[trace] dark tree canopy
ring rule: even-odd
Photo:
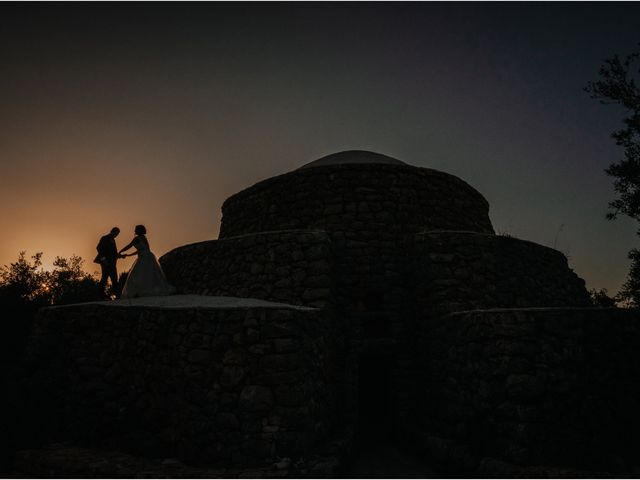
[[[594,82],[589,82],[586,88],[593,98],[600,100],[604,104],[617,104],[624,108],[625,114],[623,121],[624,127],[612,133],[612,136],[624,150],[624,158],[617,163],[613,163],[606,169],[606,173],[614,178],[614,186],[617,197],[610,204],[612,211],[607,215],[611,220],[619,214],[627,215],[633,219],[640,220],[640,90],[636,82],[640,73],[640,53],[634,53],[622,58],[616,55],[606,60],[599,70],[599,79]]]
[[[5,305],[9,304],[12,305],[24,303],[32,303],[40,305],[46,305],[49,301],[47,291],[47,273],[41,268],[42,262],[41,263],[42,252],[37,253],[31,257],[31,262],[26,256],[26,252],[23,251],[19,253],[18,260],[8,266],[0,267],[0,300]]]
[[[640,53],[633,53],[622,58],[616,55],[606,60],[599,70],[599,80],[589,83],[585,89],[594,98],[605,104],[617,104],[624,109],[623,128],[611,133],[617,144],[623,147],[624,151],[623,159],[610,165],[605,172],[614,178],[614,189],[617,197],[609,204],[611,210],[606,217],[614,220],[619,213],[640,221],[640,89],[636,82],[640,76]],[[631,264],[627,279],[616,299],[626,305],[636,307],[640,306],[640,250],[633,249],[628,253]],[[594,301],[606,300],[602,295]]]
[[[12,304],[29,303],[39,306],[57,304],[77,303],[96,299],[97,291],[97,281],[90,275],[82,270],[83,260],[80,256],[73,255],[69,258],[59,257],[55,258],[52,271],[45,271],[42,267],[42,252],[37,253],[31,257],[31,262],[26,256],[26,252],[19,252],[18,260],[8,266],[0,267],[0,300],[5,304]]]
[[[631,261],[630,269],[626,280],[617,296],[617,299],[627,306],[636,307],[640,307],[640,250],[634,248],[629,252],[628,257]]]
[[[0,267],[0,306],[3,312],[3,320],[0,324],[0,360],[18,356],[25,348],[30,326],[39,308],[50,305],[85,302],[100,298],[97,279],[82,270],[83,259],[73,254],[70,258],[56,257],[53,270],[47,271],[42,268],[42,253],[37,253],[29,258],[24,251],[19,254],[17,261],[7,266]]]
[[[593,305],[599,307],[616,307],[616,299],[609,296],[607,289],[601,289],[599,290],[593,289],[589,291],[589,292]]]

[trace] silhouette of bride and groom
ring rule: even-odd
[[[131,242],[118,251],[115,240],[120,232],[119,228],[115,227],[106,235],[102,236],[96,248],[98,252],[94,262],[101,265],[101,278],[99,282],[99,294],[104,297],[107,280],[111,279],[111,289],[116,298],[129,298],[170,295],[175,293],[175,288],[169,284],[155,256],[151,251],[146,236],[146,229],[144,225],[137,225],[134,230],[135,236]],[[128,273],[124,286],[120,292],[116,263],[118,259],[130,256],[138,256]],[[122,253],[132,248],[136,250],[132,253],[126,254]]]

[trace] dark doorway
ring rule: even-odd
[[[377,437],[382,436],[387,437],[392,435],[393,422],[391,418],[393,411],[391,404],[391,385],[390,364],[393,360],[390,356],[373,353],[367,353],[362,355],[360,363],[358,383],[358,436],[365,440],[371,439],[372,432]]]
[[[426,459],[417,456],[398,431],[395,424],[393,372],[394,356],[383,352],[369,351],[361,356],[360,361],[358,384],[358,420],[353,455],[345,469],[344,476],[348,478],[443,478],[443,475],[430,468]]]

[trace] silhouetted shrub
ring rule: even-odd
[[[616,299],[608,295],[607,289],[603,289],[597,290],[592,288],[589,292],[593,305],[597,307],[616,307]]]
[[[83,259],[73,254],[70,258],[56,257],[53,271],[45,271],[42,267],[42,252],[37,253],[28,259],[24,251],[19,253],[18,260],[8,266],[0,267],[0,304],[4,319],[0,327],[0,359],[6,360],[20,355],[24,350],[31,324],[39,308],[52,305],[79,303],[99,299],[97,279],[82,270]]]
[[[631,261],[630,269],[626,280],[617,296],[617,300],[621,302],[624,305],[630,307],[636,307],[640,306],[640,250],[636,249],[633,249],[629,252],[628,257]]]

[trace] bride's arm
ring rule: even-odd
[[[118,253],[121,254],[129,249],[134,245],[136,238],[134,238],[130,243],[121,249]]]

